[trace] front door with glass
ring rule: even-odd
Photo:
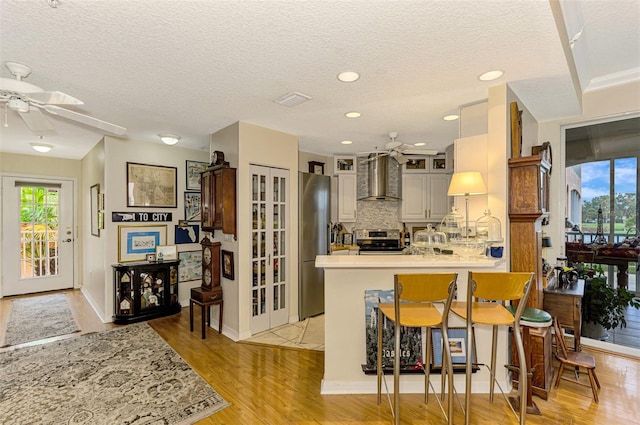
[[[71,288],[74,286],[74,196],[73,181],[6,176],[2,180],[2,223],[4,235],[2,249],[2,295],[7,296]]]

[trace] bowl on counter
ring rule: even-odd
[[[484,241],[480,241],[473,239],[462,239],[450,241],[449,245],[452,248],[453,252],[463,258],[476,258],[480,257],[485,256],[486,245]]]

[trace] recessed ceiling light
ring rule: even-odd
[[[348,118],[357,118],[361,116],[361,113],[354,111],[350,111],[352,112],[348,112],[344,115]]]
[[[498,70],[494,70],[483,73],[479,76],[478,77],[479,80],[484,81],[491,81],[500,78],[504,73],[504,71]]]
[[[424,146],[427,144],[424,142],[418,142],[413,145],[415,146]]]
[[[443,120],[448,121],[453,121],[459,119],[459,115],[455,114],[450,114],[452,115],[447,115],[443,117]]]
[[[353,142],[349,140],[345,140],[340,142],[342,143],[340,144],[349,145],[353,143]]]
[[[159,136],[162,141],[163,142],[168,145],[173,145],[177,144],[181,137],[173,134],[169,134],[165,133],[163,134],[159,134]]]
[[[360,76],[357,72],[351,71],[346,71],[338,74],[337,78],[341,81],[344,82],[352,82],[357,81],[360,77]]]
[[[53,147],[53,145],[40,143],[31,143],[32,148],[37,151],[43,153],[49,152]]]

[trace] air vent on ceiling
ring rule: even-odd
[[[298,92],[291,92],[274,101],[282,106],[291,107],[296,106],[307,101],[311,99],[311,97]]]

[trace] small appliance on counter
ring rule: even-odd
[[[404,247],[400,243],[400,231],[397,229],[355,229],[356,244],[359,246],[359,255],[391,255],[402,254]]]

